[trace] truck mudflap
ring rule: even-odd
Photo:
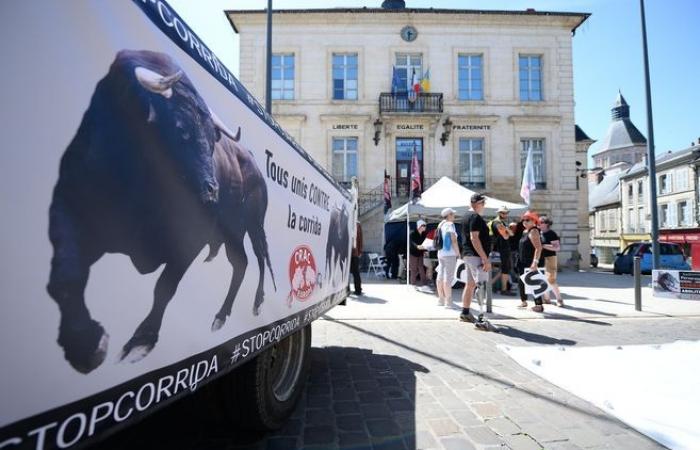
[[[0,32],[6,64],[0,89],[3,100],[3,150],[0,154],[1,273],[0,358],[3,367],[0,388],[0,449],[82,447],[192,392],[299,331],[346,297],[356,207],[352,195],[333,180],[273,119],[167,2],[156,0],[124,2],[57,1],[17,2],[3,8]]]

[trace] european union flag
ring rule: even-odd
[[[396,95],[400,90],[401,92],[400,84],[400,80],[395,66],[392,66],[393,71],[392,76],[392,85],[391,89],[392,95]]]

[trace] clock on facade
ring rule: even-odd
[[[403,40],[409,42],[410,42],[414,41],[417,37],[418,33],[415,27],[409,25],[402,28],[400,34]]]

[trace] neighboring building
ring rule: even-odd
[[[687,256],[692,256],[693,268],[700,269],[700,224],[697,211],[698,199],[698,165],[700,165],[700,146],[696,145],[680,151],[662,155],[656,159],[657,185],[657,201],[660,241],[676,242],[682,245]],[[623,232],[622,237],[622,247],[634,242],[650,240],[649,188],[648,173],[645,165],[639,164],[621,177],[621,203]]]
[[[353,175],[358,177],[366,248],[370,251],[382,251],[382,186],[385,169],[391,176],[394,208],[407,200],[411,160],[414,148],[419,158],[424,189],[443,176],[448,176],[466,186],[504,200],[518,202],[523,168],[528,148],[533,149],[538,190],[533,193],[533,209],[552,216],[562,240],[561,261],[575,261],[583,225],[578,220],[580,204],[576,160],[586,160],[576,152],[573,82],[572,34],[590,15],[583,13],[406,8],[403,1],[385,1],[382,8],[351,8],[274,10],[273,27],[272,95],[274,116],[293,137],[341,182],[348,182]],[[240,79],[256,98],[264,100],[265,46],[266,19],[264,10],[226,11],[233,28],[240,36]],[[422,91],[414,96],[411,87],[414,78],[429,78]]]
[[[588,171],[587,166],[587,153],[589,148],[595,141],[586,135],[586,134],[577,124],[575,128],[576,152],[577,156],[576,161],[576,174],[577,172],[576,186],[578,190],[578,200],[580,207],[578,211],[578,233],[577,237],[578,241],[579,267],[584,268],[590,267],[591,242],[591,228],[589,224],[588,201],[588,183],[585,179]]]
[[[621,93],[619,93],[614,106],[611,110],[612,120],[605,137],[602,141],[600,147],[593,156],[594,166],[605,169],[619,162],[623,162],[632,165],[643,161],[647,151],[646,143],[646,139],[630,120],[630,108]]]
[[[629,163],[619,162],[594,175],[596,179],[591,182],[589,188],[589,222],[592,230],[591,237],[591,244],[592,250],[602,264],[612,264],[616,253],[620,251],[621,244],[620,195],[620,177],[629,170]]]

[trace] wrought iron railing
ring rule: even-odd
[[[358,201],[359,205],[359,214],[362,215],[384,205],[384,185],[383,183],[367,191],[360,192]],[[390,188],[392,196],[392,209],[397,207],[408,201],[409,197],[409,190],[408,192],[409,182],[405,178],[400,180],[392,179]],[[440,178],[423,178],[423,192],[437,182]]]
[[[410,95],[405,92],[395,94],[389,93],[380,93],[379,104],[380,113],[443,113],[443,93],[417,93],[413,102]]]

